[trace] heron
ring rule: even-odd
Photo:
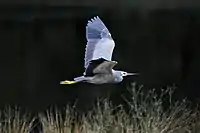
[[[118,70],[114,70],[113,67],[119,62],[115,61],[112,61],[112,55],[115,45],[115,43],[109,31],[99,16],[98,16],[91,18],[88,22],[86,26],[86,36],[87,42],[85,50],[84,65],[85,71],[82,76],[77,77],[72,81],[69,80],[61,81],[60,84],[72,84],[81,82],[85,82],[95,84],[96,84],[117,83],[122,82],[124,76],[136,75],[139,73],[130,73],[123,71]]]

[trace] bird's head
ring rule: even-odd
[[[120,71],[122,77],[134,75],[138,75],[138,73],[129,73],[124,71]]]
[[[130,73],[123,71],[114,71],[115,79],[117,81],[121,82],[123,79],[123,77],[128,76],[134,75],[138,75],[138,73]]]

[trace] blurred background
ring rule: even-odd
[[[197,103],[200,96],[200,80],[199,76],[200,72],[200,10],[198,9],[200,1],[196,0],[185,1],[183,0],[165,0],[161,1],[157,0],[150,1],[144,0],[112,0],[108,1],[76,0],[28,0],[20,0],[16,1],[9,0],[5,1],[0,1],[0,51],[1,56],[0,75],[0,83],[1,87],[0,92],[0,106],[2,107],[6,104],[16,105],[17,104],[23,107],[27,107],[33,110],[42,110],[54,104],[61,106],[69,103],[75,104],[81,109],[88,109],[97,97],[108,96],[117,104],[124,102],[120,95],[127,93],[126,86],[134,81],[139,85],[143,85],[147,88],[160,88],[170,85],[174,85],[178,86],[177,97],[187,97],[194,102]],[[62,85],[59,84],[61,80],[72,79],[75,77],[83,74],[84,55],[86,42],[85,33],[85,27],[88,20],[97,15],[102,19],[110,31],[116,43],[113,59],[120,63],[114,68],[132,72],[139,72],[140,76],[126,78],[121,84],[96,85],[86,84]]]

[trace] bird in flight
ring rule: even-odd
[[[137,73],[130,73],[123,71],[118,70],[114,70],[113,67],[119,62],[113,61],[112,60],[112,55],[115,44],[114,40],[113,40],[109,31],[100,18],[98,17],[99,16],[95,17],[89,21],[88,22],[86,28],[86,34],[87,44],[85,50],[85,59],[84,57],[85,62],[84,65],[85,71],[82,76],[74,78],[74,81],[64,80],[66,81],[61,81],[60,84],[72,84],[80,82],[85,82],[95,84],[117,83],[121,82],[125,76],[133,75],[137,75]]]

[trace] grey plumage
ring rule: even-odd
[[[115,45],[115,43],[111,36],[110,32],[109,31],[100,18],[98,16],[96,17],[95,17],[89,21],[88,22],[86,28],[86,35],[87,43],[85,51],[85,56],[84,61],[85,61],[84,65],[85,69],[84,75],[73,79],[75,80],[74,81],[70,81],[66,80],[67,81],[62,81],[61,84],[70,84],[80,82],[86,82],[95,84],[116,83],[120,82],[123,80],[123,76],[134,75],[136,75],[136,73],[129,73],[122,71],[113,70],[113,68],[117,63],[116,61],[112,61],[112,55]]]

